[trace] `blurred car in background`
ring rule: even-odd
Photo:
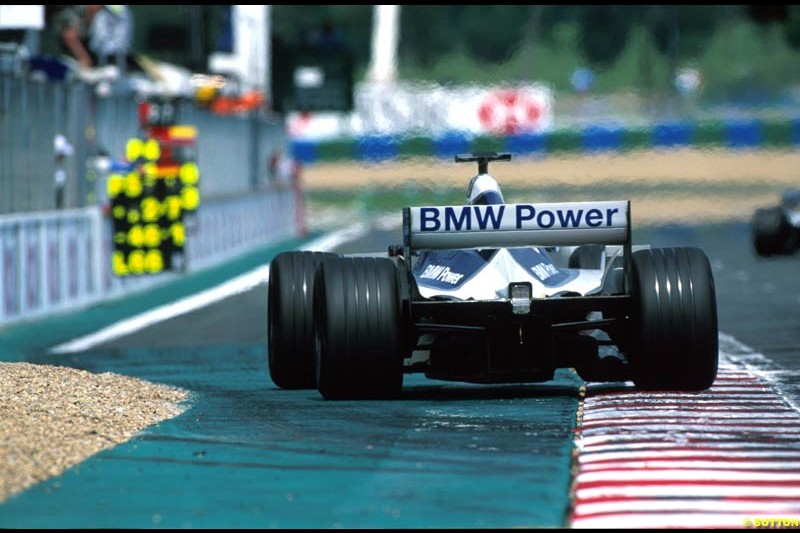
[[[757,209],[753,215],[752,224],[753,243],[756,253],[761,256],[784,255],[793,254],[800,246],[800,188],[787,190],[783,193],[779,205],[771,207]]]

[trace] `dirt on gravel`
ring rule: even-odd
[[[99,452],[126,441],[150,425],[175,417],[186,409],[182,403],[189,394],[181,389],[151,383],[134,378],[111,373],[96,374],[67,367],[0,362],[0,502],[34,484],[59,474]]]

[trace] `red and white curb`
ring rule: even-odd
[[[571,522],[572,528],[690,528],[798,527],[800,518],[800,410],[792,397],[781,390],[780,370],[765,357],[754,352],[728,335],[720,334],[720,372],[711,390],[695,393],[663,393],[639,392],[628,388],[588,387],[578,422],[576,444],[577,455]]]

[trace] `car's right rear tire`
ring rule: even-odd
[[[397,268],[392,260],[386,258],[364,257],[344,257],[324,260],[320,265],[315,278],[314,321],[316,345],[315,364],[318,390],[326,400],[391,398],[400,395],[403,378],[403,359],[406,345],[399,301]]]
[[[697,391],[709,388],[715,380],[718,367],[718,335],[717,312],[714,282],[709,261],[704,252],[696,248],[665,248],[638,251],[632,254],[632,280],[631,295],[633,302],[631,314],[632,342],[628,358],[634,383],[641,389],[662,390]]]
[[[755,211],[752,222],[753,242],[756,253],[761,256],[767,256],[786,253],[791,230],[790,225],[784,212],[780,207],[773,207],[771,208],[760,208]]]

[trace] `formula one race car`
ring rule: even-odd
[[[400,395],[404,373],[421,372],[430,378],[477,383],[526,383],[552,380],[556,368],[574,368],[585,381],[632,381],[641,389],[696,391],[712,386],[718,367],[718,326],[714,283],[708,258],[699,248],[654,248],[632,245],[629,201],[506,204],[496,181],[487,173],[490,160],[510,160],[510,154],[456,155],[456,161],[478,161],[479,172],[469,184],[467,205],[415,207],[403,209],[403,245],[389,246],[389,253],[376,256],[305,252],[283,252],[272,261],[268,294],[269,367],[272,380],[282,388],[317,388],[325,399],[385,398]]]
[[[756,253],[761,256],[786,255],[793,253],[800,248],[800,189],[792,189],[785,191],[778,206],[767,208],[760,208],[755,211],[752,221],[752,228],[753,242]]]

